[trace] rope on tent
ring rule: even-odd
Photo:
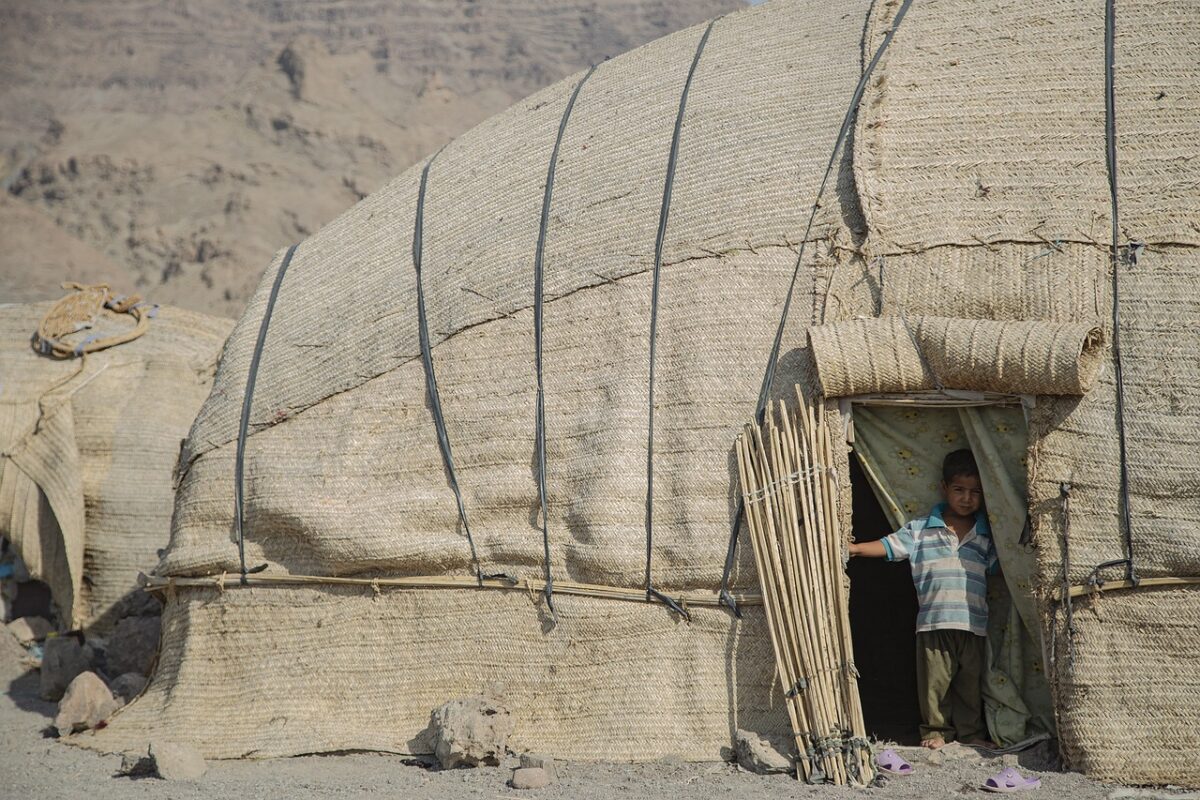
[[[654,588],[652,581],[653,508],[654,502],[653,477],[654,453],[654,402],[657,324],[663,249],[670,208],[682,126],[689,92],[699,61],[714,26],[721,16],[710,21],[698,43],[681,93],[670,147],[655,243],[649,342],[648,417],[647,440],[647,485],[645,507],[646,555],[645,580],[646,600],[662,602],[685,619],[691,619],[686,610],[674,600]]]
[[[818,188],[803,235],[800,240],[794,268],[762,382],[756,408],[755,420],[762,425],[773,382],[787,320],[804,256],[806,244],[820,207],[822,197],[834,168],[839,153],[848,135],[869,79],[898,30],[913,0],[903,0],[885,36],[858,81],[834,143],[824,174]],[[720,597],[735,615],[740,616],[737,606],[728,590],[729,582],[735,561],[737,538],[745,512],[744,502],[739,500],[732,524],[724,568],[719,591]]]
[[[288,249],[277,272],[269,294],[250,362],[240,419],[236,446],[234,474],[235,512],[235,528],[238,544],[241,583],[246,586],[248,574],[260,572],[267,568],[265,563],[248,570],[246,566],[244,539],[244,455],[254,391],[261,358],[270,322],[281,285],[298,245],[293,243]]]
[[[57,300],[39,323],[32,339],[32,345],[39,353],[61,359],[75,358],[135,340],[147,332],[150,320],[157,315],[157,306],[143,302],[139,295],[125,296],[113,295],[106,284],[87,285],[67,281],[61,287],[74,292]],[[101,310],[106,308],[118,314],[128,314],[136,320],[134,328],[108,336],[89,334],[76,345],[63,341],[64,337],[93,327]]]
[[[1106,561],[1093,568],[1087,580],[1088,584],[1099,586],[1105,581],[1099,575],[1105,569],[1118,566],[1126,567],[1126,581],[1136,586],[1139,581],[1134,560],[1125,420],[1124,389],[1120,340],[1120,310],[1119,277],[1121,261],[1117,163],[1114,72],[1115,52],[1115,0],[1106,0],[1105,38],[1106,163],[1110,190],[1112,298],[1114,378],[1116,399],[1115,406],[1119,453],[1119,482],[1121,517],[1126,558]],[[1131,264],[1135,264],[1140,242],[1131,242],[1128,250]]]
[[[412,244],[412,260],[416,278],[416,289],[419,344],[425,378],[428,401],[448,481],[454,495],[458,514],[466,536],[476,580],[481,586],[485,577],[481,567],[457,477],[450,442],[440,401],[440,396],[432,357],[423,287],[423,275],[422,271],[424,207],[429,173],[433,163],[443,150],[444,145],[427,161],[422,170],[418,194]]]
[[[594,64],[575,86],[561,117],[551,155],[544,191],[539,230],[534,259],[534,330],[537,389],[536,398],[536,449],[539,497],[543,540],[545,585],[543,591],[548,609],[554,615],[553,592],[548,527],[548,507],[546,481],[546,447],[544,401],[543,358],[543,306],[544,248],[548,228],[554,181],[559,151],[568,121],[583,84],[590,78],[596,68]]]

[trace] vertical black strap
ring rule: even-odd
[[[1126,559],[1100,564],[1093,572],[1093,578],[1105,567],[1125,564],[1127,579],[1136,585],[1138,578],[1135,567],[1133,547],[1125,418],[1124,390],[1120,341],[1120,310],[1119,275],[1121,264],[1119,239],[1120,235],[1117,162],[1117,133],[1116,129],[1114,72],[1115,56],[1115,0],[1106,0],[1105,53],[1106,151],[1106,156],[1111,208],[1111,263],[1114,373],[1116,388],[1116,420],[1119,450],[1121,524],[1123,529]]]
[[[687,612],[675,601],[654,589],[652,582],[653,504],[654,433],[656,344],[657,325],[663,248],[668,221],[681,132],[690,87],[703,51],[718,17],[710,21],[698,43],[680,97],[669,154],[655,244],[649,346],[648,419],[647,448],[647,484],[645,510],[646,554],[645,583],[647,598],[661,601],[683,616],[688,618]]]
[[[597,68],[593,65],[575,87],[561,117],[548,168],[540,219],[540,224],[534,259],[534,330],[537,389],[536,398],[536,450],[539,498],[544,551],[545,598],[549,610],[554,614],[552,580],[548,528],[548,507],[546,481],[546,452],[543,365],[543,259],[558,155],[568,121],[582,86]]]
[[[906,15],[913,0],[904,0],[897,12],[885,37],[864,70],[853,93],[846,113],[836,138],[823,176],[818,188],[800,244],[793,272],[761,385],[755,415],[756,422],[762,423],[772,387],[782,342],[795,288],[802,265],[807,241],[820,206],[820,202],[836,163],[838,155],[848,135],[869,79]],[[727,589],[736,556],[736,542],[744,512],[744,503],[739,499],[733,522],[720,589],[720,600],[737,614],[737,607]]]
[[[451,447],[440,402],[440,397],[432,357],[424,297],[422,271],[424,206],[430,167],[440,153],[440,148],[426,163],[421,173],[412,244],[412,259],[416,277],[416,284],[419,344],[424,371],[428,400],[448,480],[456,501],[457,509],[469,546],[472,564],[478,581],[482,584],[483,576],[456,474]]]
[[[265,563],[250,570],[246,568],[244,537],[244,455],[254,391],[262,353],[276,300],[285,275],[298,245],[292,245],[287,251],[277,272],[269,294],[251,358],[239,424],[235,457],[235,531],[237,536],[242,586],[247,584],[247,574],[260,572],[267,567]]]

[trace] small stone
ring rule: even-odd
[[[72,680],[63,697],[55,721],[55,726],[60,736],[66,736],[80,731],[94,728],[102,721],[108,718],[120,705],[99,676],[90,671],[81,673]]]
[[[770,736],[750,731],[738,730],[735,734],[735,753],[738,764],[742,769],[758,774],[772,774],[790,772],[793,768],[792,760],[786,753],[787,745],[783,738]]]
[[[557,767],[555,761],[551,757],[539,754],[531,753],[523,753],[520,757],[520,768],[539,768],[545,771],[551,781],[557,780]]]
[[[205,773],[207,766],[201,754],[192,746],[166,741],[155,741],[150,744],[148,754],[153,761],[154,771],[161,779],[192,781],[198,780]]]
[[[499,765],[501,759],[507,751],[507,741],[513,726],[509,711],[491,699],[481,695],[449,701],[432,712],[430,726],[434,753],[444,770],[460,766]]]
[[[80,644],[75,636],[59,636],[46,639],[44,646],[40,677],[40,695],[47,700],[60,700],[70,683],[81,673],[89,669],[93,655],[90,647]]]
[[[925,762],[932,766],[941,766],[947,762],[947,757],[944,751],[947,745],[935,750],[930,750],[925,757]]]
[[[551,778],[547,771],[540,767],[522,767],[514,770],[511,782],[513,788],[522,790],[543,788],[549,786],[551,782]]]
[[[152,616],[139,616],[122,618],[114,628],[107,640],[107,665],[109,674],[121,674],[133,672],[145,675],[149,672],[157,652],[160,633],[160,618]]]
[[[113,693],[123,704],[129,702],[143,691],[148,682],[147,678],[137,673],[124,673],[113,680],[110,687]]]
[[[32,617],[22,617],[7,623],[7,628],[17,639],[20,644],[28,645],[46,638],[54,629],[49,621],[41,617],[34,616]]]
[[[149,776],[154,774],[154,762],[148,753],[133,751],[122,753],[122,761],[117,774],[124,776],[135,777]]]

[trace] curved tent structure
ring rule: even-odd
[[[151,570],[168,539],[174,496],[174,471],[181,443],[211,386],[222,345],[233,324],[228,320],[166,307],[139,315],[144,334],[135,334],[134,322],[121,315],[102,309],[94,326],[54,343],[66,356],[55,358],[31,348],[31,339],[55,303],[0,305],[0,535],[10,540],[33,576],[48,584],[63,623],[72,628],[107,629],[120,599],[137,588],[138,571]],[[78,358],[100,335],[139,338]]]
[[[481,689],[501,696],[513,712],[516,744],[570,758],[716,758],[736,727],[776,731],[787,727],[746,543],[728,548],[739,514],[733,438],[766,397],[821,391],[808,331],[861,317],[922,322],[922,342],[902,347],[905,359],[931,347],[948,359],[959,319],[1000,338],[992,351],[961,347],[990,391],[1038,395],[1029,412],[1028,504],[1039,600],[1062,747],[1071,767],[1122,782],[1200,784],[1200,773],[1178,751],[1199,749],[1200,682],[1189,668],[1200,618],[1200,551],[1193,530],[1200,503],[1193,451],[1200,434],[1200,375],[1194,361],[1200,306],[1189,290],[1200,270],[1196,224],[1200,17],[1183,2],[1122,1],[1111,20],[1102,0],[967,4],[960,0],[776,1],[667,37],[542,91],[474,129],[277,259],[229,341],[214,387],[185,444],[172,542],[157,571],[169,584],[160,667],[149,690],[89,743],[115,749],[156,727],[196,743],[209,757],[265,756],[359,748],[413,751],[433,706]],[[1087,360],[1069,395],[995,376],[1041,374],[1019,355],[1040,352],[1054,364]],[[1047,349],[1014,343],[1018,369],[1000,370],[1016,332],[1044,330],[1067,331]],[[891,390],[846,360],[855,393]],[[238,430],[251,370],[256,377],[243,445]],[[914,390],[961,388],[922,378],[917,361]],[[1103,579],[1119,591],[1074,598]],[[723,587],[739,602],[739,617],[718,602]]]

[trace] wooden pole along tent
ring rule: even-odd
[[[1200,475],[1194,459],[1200,432],[1198,189],[1200,185],[1200,17],[1187,1],[776,0],[667,37],[545,89],[474,129],[276,258],[228,343],[211,392],[184,447],[171,543],[151,579],[167,597],[160,667],[146,693],[83,744],[118,751],[159,730],[217,759],[360,749],[411,752],[434,706],[482,690],[503,696],[519,747],[581,759],[718,758],[736,729],[784,733],[791,725],[775,663],[738,481],[737,435],[775,399],[825,406],[830,431],[843,431],[839,399],[881,393],[949,398],[1026,395],[1028,550],[1036,560],[1028,597],[1037,615],[1061,748],[1069,766],[1108,780],[1200,786],[1200,732],[1200,678],[1192,667],[1200,629]],[[853,534],[844,481],[833,517],[843,541]],[[847,445],[829,441],[829,468],[847,475]]]

